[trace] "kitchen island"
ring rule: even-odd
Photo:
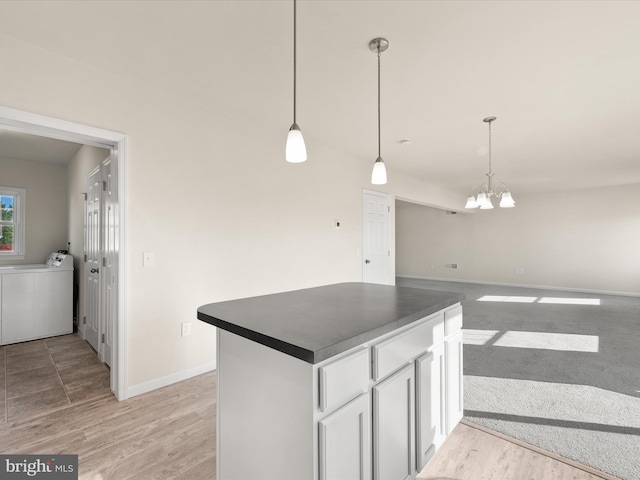
[[[210,304],[198,308],[198,318],[217,327],[217,479],[283,479],[308,480],[347,478],[388,480],[414,478],[441,444],[462,416],[462,294],[361,283],[345,283]]]

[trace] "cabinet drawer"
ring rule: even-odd
[[[444,312],[444,317],[445,335],[449,335],[462,328],[462,323],[463,319],[462,312],[462,307],[458,305],[458,306]]]
[[[369,382],[369,352],[367,348],[363,348],[358,351],[323,366],[318,369],[319,382],[319,407],[322,412],[329,411],[345,403],[363,393],[367,391]]]
[[[442,341],[444,337],[444,318],[442,313],[438,313],[427,320],[423,323],[400,334],[392,337],[377,344],[372,347],[373,363],[373,379],[376,381],[391,373],[429,349],[435,343]]]

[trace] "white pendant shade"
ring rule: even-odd
[[[480,209],[484,210],[488,209],[492,209],[494,208],[492,203],[490,199],[488,197],[485,202],[480,206]]]
[[[469,198],[468,196],[467,202],[465,206],[465,208],[476,208],[479,206],[476,201],[474,196],[470,196]]]
[[[510,193],[511,192],[503,192],[499,207],[504,208],[513,208],[515,205],[515,203]]]
[[[307,160],[307,154],[304,139],[302,133],[296,124],[293,124],[289,131],[286,144],[286,161],[292,163],[300,163]]]
[[[387,177],[386,168],[384,162],[381,157],[378,157],[374,164],[371,179],[371,183],[375,185],[382,185],[387,183]]]

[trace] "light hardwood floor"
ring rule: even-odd
[[[93,400],[57,409],[45,414],[0,425],[0,452],[7,454],[79,454],[79,478],[83,480],[153,480],[184,479],[205,480],[215,478],[215,373],[209,373],[121,402],[112,397]]]
[[[212,372],[121,402],[111,398],[102,398],[60,408],[50,412],[0,425],[0,452],[7,454],[79,454],[79,480],[167,480],[171,479],[198,480],[215,480],[215,422],[216,374]],[[612,478],[598,475],[554,459],[469,425],[460,424],[420,476],[420,480],[599,480]],[[255,479],[261,478],[258,471]]]
[[[452,434],[419,476],[417,480],[604,480],[616,480],[616,478],[554,455],[469,422],[463,420],[454,430]]]

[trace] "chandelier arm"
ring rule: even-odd
[[[478,193],[482,193],[489,194],[489,189],[487,184],[480,184],[482,185],[477,185],[472,188],[470,192],[472,196],[477,196]]]
[[[503,193],[505,193],[509,191],[507,186],[504,182],[500,182],[495,186],[494,191],[494,195],[499,198],[501,198]]]

